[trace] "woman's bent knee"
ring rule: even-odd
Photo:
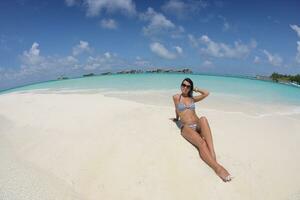
[[[201,116],[199,119],[199,121],[207,121],[207,118],[205,116]]]

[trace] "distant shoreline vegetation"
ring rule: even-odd
[[[103,75],[121,74],[130,74],[147,73],[181,73],[192,73],[192,71],[191,70],[187,68],[175,70],[176,69],[162,69],[158,68],[156,69],[148,70],[144,71],[139,69],[135,70],[135,69],[128,70],[124,70],[113,73],[114,72],[106,72],[98,74],[90,73],[81,75],[84,77],[87,77]],[[58,76],[57,80],[69,79],[69,78],[63,75],[59,77]]]
[[[285,82],[298,83],[296,84],[300,85],[300,74],[294,75],[296,76],[289,75],[285,75],[277,73],[273,73],[271,76],[272,80],[277,82],[282,81],[280,82]]]
[[[116,72],[105,72],[98,74],[90,73],[81,75],[83,76],[81,77],[103,76],[101,75],[123,74],[128,74],[149,73],[176,73],[193,74],[192,70],[188,68],[178,69],[166,69],[157,68],[153,69],[147,70],[136,69],[124,70]],[[234,77],[241,77],[255,79],[259,80],[275,82],[289,85],[294,86],[300,87],[300,74],[294,75],[296,76],[290,75],[285,75],[274,72],[271,76],[256,75],[255,77],[245,76],[231,76]],[[56,79],[59,80],[69,79],[68,77],[62,75]]]
[[[256,79],[261,80],[270,81],[285,84],[300,87],[300,74],[294,75],[288,75],[280,74],[275,72],[268,76],[262,76],[258,75],[257,74]]]
[[[170,73],[174,72],[181,73],[192,73],[192,71],[191,70],[187,68],[175,70],[176,69],[162,69],[158,68],[156,69],[146,70],[146,71],[139,69],[135,70],[135,69],[128,70],[124,70],[113,73],[111,72],[106,72],[99,74],[102,75],[119,74],[129,74],[146,73]],[[89,73],[91,74],[87,74],[83,75],[84,77],[88,76],[92,76],[93,73]]]
[[[255,79],[255,77],[254,76],[244,75],[223,74],[208,73],[204,73],[192,72],[192,70],[188,68],[178,69],[167,69],[157,68],[155,69],[147,70],[135,69],[125,70],[114,72],[110,72],[110,71],[97,74],[93,73],[84,74],[80,76],[76,77],[72,77],[75,78],[87,77],[98,76],[106,75],[123,74],[135,74],[154,73],[176,73],[202,75],[220,76],[233,77],[246,78]],[[70,79],[62,74],[61,76],[57,78],[57,80]]]
[[[92,73],[84,74],[80,76],[75,77],[71,77],[71,79],[73,79],[84,77],[89,77],[106,75],[121,74],[128,74],[149,73],[173,73],[194,74],[216,76],[235,77],[240,78],[244,78],[258,80],[274,82],[278,83],[292,86],[300,88],[300,74],[294,75],[296,76],[289,75],[285,75],[277,73],[274,72],[271,76],[256,75],[256,76],[245,75],[223,74],[219,74],[207,73],[209,74],[203,73],[193,73],[189,68],[177,69],[166,69],[157,68],[153,69],[147,70],[142,70],[138,69],[124,70],[116,72],[105,72],[98,74]],[[0,89],[0,93],[14,89],[34,84],[37,84],[45,82],[50,82],[60,80],[70,79],[70,78],[64,75],[60,75],[57,79],[53,79],[51,80],[32,83],[18,86],[1,90]]]

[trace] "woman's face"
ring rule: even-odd
[[[189,82],[185,81],[181,84],[181,89],[182,93],[187,94],[188,94],[188,93],[190,90],[191,86]]]

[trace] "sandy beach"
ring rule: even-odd
[[[197,150],[181,136],[179,128],[169,118],[176,116],[170,92],[166,98],[155,103],[142,95],[137,101],[99,93],[16,92],[0,95],[0,199],[6,200],[19,199],[83,199],[88,200],[105,199],[110,200],[125,199],[136,200],[140,199],[147,200],[161,199],[166,200],[184,199],[193,200],[199,199],[246,200],[250,199],[295,200],[300,199],[300,156],[299,151],[300,133],[300,120],[299,113],[291,114],[248,115],[242,112],[227,112],[229,107],[243,106],[236,104],[218,104],[216,100],[209,103],[210,96],[204,101],[196,104],[196,111],[199,117],[206,116],[211,126],[218,161],[234,176],[233,182],[225,183],[201,160]],[[261,107],[249,104],[249,113],[260,113]]]

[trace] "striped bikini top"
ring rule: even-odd
[[[192,103],[190,105],[186,106],[184,103],[180,102],[181,98],[181,94],[180,93],[179,102],[177,106],[178,110],[178,111],[183,112],[181,111],[185,111],[184,110],[189,108],[190,109],[195,110],[195,104],[193,99],[192,98]]]

